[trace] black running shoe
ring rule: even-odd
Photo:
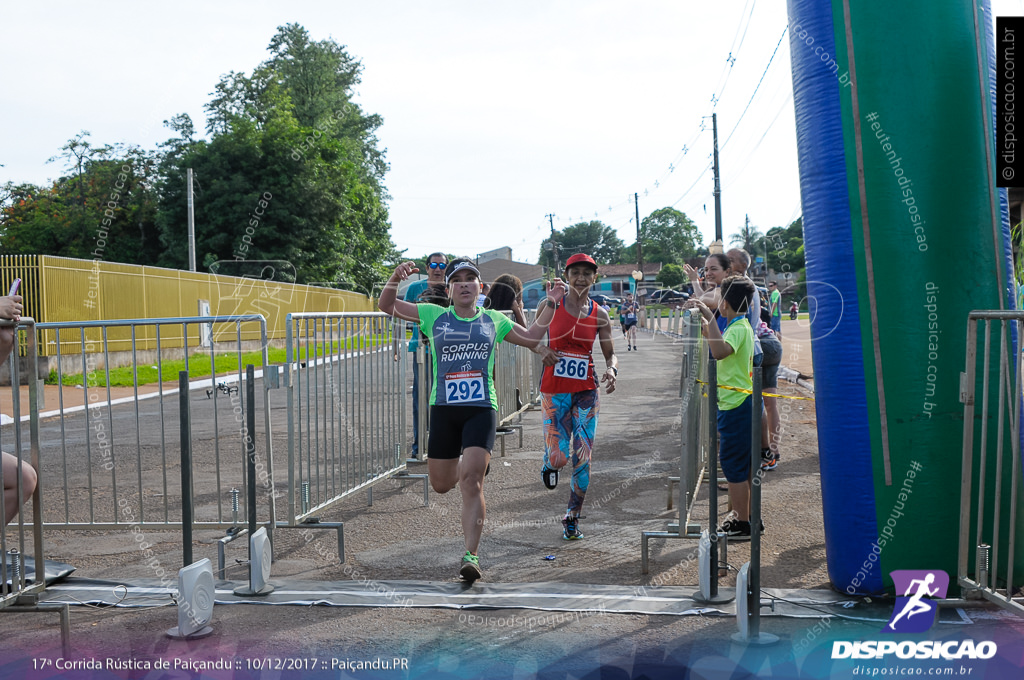
[[[579,517],[573,516],[563,518],[562,522],[564,527],[563,538],[566,540],[579,540],[584,538],[584,534],[579,529]]]
[[[542,481],[548,489],[555,489],[558,482],[558,470],[557,470],[546,467],[541,470]]]
[[[719,531],[729,537],[751,537],[751,529],[749,521],[743,521],[736,519],[731,519],[723,523]]]
[[[741,521],[735,518],[724,522],[719,531],[731,537],[751,537],[751,526],[749,521]],[[760,534],[764,535],[765,531],[763,520],[759,522],[760,530]]]

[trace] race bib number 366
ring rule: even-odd
[[[466,371],[462,372],[445,374],[445,398],[447,404],[458,404],[481,401],[485,401],[483,374],[479,371]]]
[[[562,378],[567,378],[581,380],[586,380],[588,376],[589,358],[585,356],[565,354],[560,356],[558,362],[554,368],[554,376]]]

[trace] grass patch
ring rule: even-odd
[[[109,369],[110,387],[130,387],[134,385],[136,371],[138,385],[150,384],[177,380],[180,371],[186,370],[186,362],[182,359],[162,361],[162,374],[155,365],[137,365]],[[231,353],[216,354],[212,371],[210,353],[197,352],[189,356],[188,371],[190,379],[209,377],[214,370],[217,375],[237,373],[239,369],[238,355]],[[354,349],[365,349],[379,346],[383,341],[379,336],[348,338],[344,342],[318,343],[313,347],[299,347],[298,360],[303,361],[310,357],[318,357]],[[88,387],[107,387],[107,371],[103,368],[88,373]],[[268,351],[268,364],[283,364],[286,360],[286,349],[270,347]],[[258,351],[241,354],[241,367],[251,364],[262,367],[262,354]],[[63,374],[61,383],[67,386],[84,385],[83,374]],[[51,385],[59,384],[56,370],[52,369],[45,383]]]

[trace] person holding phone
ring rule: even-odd
[[[1,452],[0,460],[3,482],[4,514],[4,525],[8,524],[17,514],[20,508],[18,493],[18,458],[11,453]],[[0,297],[0,319],[19,321],[23,310],[23,297],[17,294],[21,279],[16,279],[7,296]],[[37,480],[36,469],[22,460],[21,467],[22,500],[28,500],[35,491]],[[0,331],[0,365],[6,362],[12,353],[14,342],[15,326],[1,326]]]

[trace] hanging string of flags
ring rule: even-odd
[[[650,184],[637,193],[647,198],[660,190],[665,184],[667,179],[682,167],[683,163],[693,150],[709,127],[707,122],[710,116],[702,116],[693,135],[680,149],[661,175]],[[710,98],[711,107],[714,112],[720,102],[738,57],[738,47],[727,54],[720,86]],[[740,117],[726,138],[726,143],[737,130],[760,87],[788,29],[788,25],[784,27],[778,43],[769,60]],[[682,195],[671,204],[675,206],[687,196],[712,167],[712,163],[707,163],[693,182]],[[608,214],[613,214],[627,206],[633,207],[634,195],[630,193],[625,200],[607,207]],[[558,222],[572,224],[588,221],[588,217],[582,214],[578,216],[554,217]],[[635,217],[623,218],[617,226],[623,226],[634,223]],[[594,210],[594,219],[600,219],[600,211]],[[753,6],[747,16],[749,28],[749,18],[753,11]],[[736,31],[743,27],[742,22]],[[744,38],[747,32],[743,30]],[[545,225],[538,230],[548,227]]]

